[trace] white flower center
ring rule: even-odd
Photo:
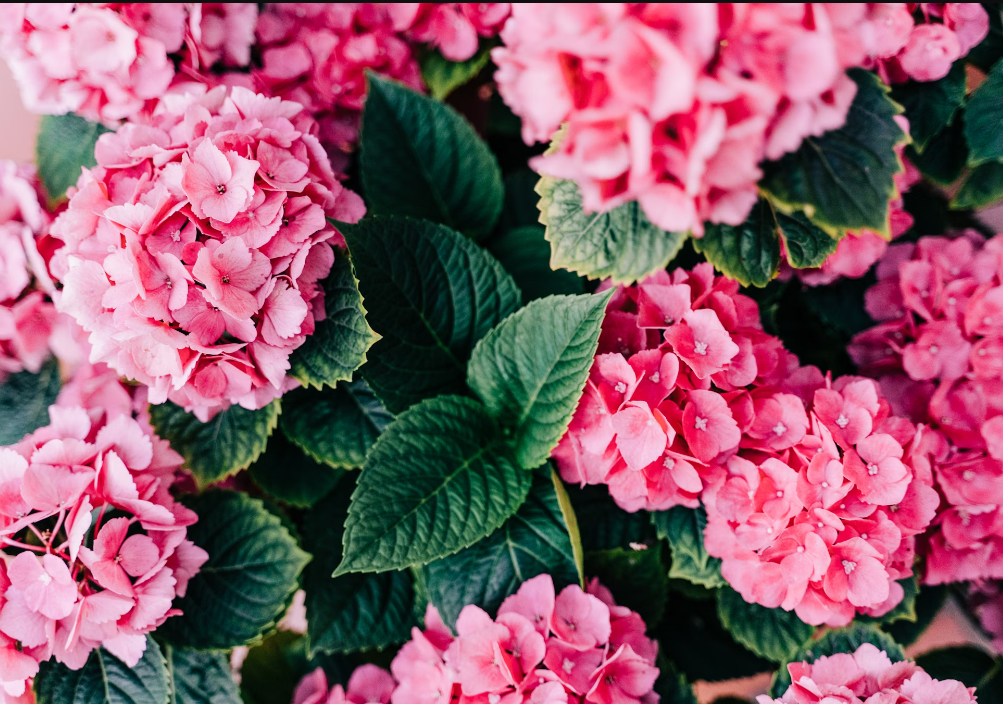
[[[616,392],[622,394],[626,392],[627,388],[626,384],[621,381],[616,384],[614,388]]]
[[[779,437],[783,435],[787,430],[786,426],[784,426],[782,422],[778,422],[776,426],[772,429],[775,434]]]
[[[799,553],[803,553],[805,550],[804,546],[798,546],[797,551]]]
[[[489,693],[488,698],[489,704],[497,704],[500,702],[501,696],[495,693]]]
[[[845,415],[841,413],[834,422],[842,429],[845,429],[849,423],[849,419]]]
[[[777,498],[783,498],[784,494],[784,492],[782,491],[777,491],[776,494]]]
[[[985,316],[982,321],[984,325],[990,325],[992,322],[992,318],[989,316]]]
[[[564,673],[570,674],[572,670],[575,666],[574,662],[567,658],[565,658],[562,663],[562,669],[566,672]]]
[[[855,569],[857,565],[855,562],[848,560],[842,560],[842,566],[846,574],[848,575]]]
[[[879,471],[879,466],[873,463],[867,465],[868,474],[872,476],[877,475]]]
[[[44,572],[39,575],[38,579],[43,585],[48,586],[52,581],[52,577],[48,573]]]
[[[956,300],[954,297],[950,297],[947,301],[948,305],[952,306],[956,305]]]
[[[669,326],[673,325],[675,321],[674,320],[671,316],[666,315],[663,319],[665,324]]]
[[[700,355],[705,356],[707,352],[708,344],[705,342],[694,342],[694,353]]]
[[[659,372],[654,372],[651,376],[650,378],[653,383],[659,383],[660,379],[660,375]]]
[[[828,482],[824,481],[821,484],[822,488],[828,488],[829,486]]]
[[[670,470],[674,467],[675,461],[672,457],[665,457],[663,461],[663,467]]]
[[[697,416],[694,421],[694,425],[695,429],[700,430],[706,431],[707,427],[707,419],[702,418]]]
[[[929,352],[931,355],[935,355],[939,352],[939,348],[935,345],[931,345],[929,348]]]
[[[861,533],[861,538],[865,540],[868,540],[869,537],[867,533],[863,533],[862,535]]]
[[[975,476],[974,470],[967,470],[963,472],[962,476],[965,481],[971,481]]]

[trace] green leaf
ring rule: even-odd
[[[697,704],[698,700],[692,687],[682,673],[677,670],[675,666],[660,653],[656,663],[659,669],[659,675],[654,686],[654,691],[660,696],[659,704]]]
[[[241,668],[240,694],[244,704],[288,704],[292,701],[295,689],[301,679],[313,669],[307,655],[307,637],[288,631],[278,631],[258,644],[250,648]]]
[[[165,651],[171,693],[170,704],[241,704],[241,700],[234,682],[230,662],[226,653],[218,651],[199,651],[184,649],[176,649],[167,644]]]
[[[496,234],[503,234],[520,227],[533,226],[541,227],[540,220],[540,211],[538,207],[539,197],[535,189],[540,176],[526,166],[522,166],[504,177],[505,196],[503,209],[496,226]],[[519,132],[519,127],[517,123],[516,136]],[[549,243],[547,247],[549,261]]]
[[[521,290],[524,303],[551,295],[570,294],[580,294],[585,292],[584,280],[572,272],[562,269],[555,270],[550,268],[550,247],[544,236],[544,229],[537,225],[529,225],[510,230],[489,242],[488,249],[511,275]]]
[[[333,386],[338,382],[351,380],[354,372],[367,361],[367,352],[378,338],[366,323],[366,310],[350,260],[344,251],[336,249],[335,261],[327,278],[321,283],[325,293],[324,301],[326,316],[324,320],[317,322],[315,330],[290,357],[290,374],[306,386],[320,387]]]
[[[871,625],[855,624],[845,628],[829,630],[820,638],[807,643],[793,655],[785,660],[774,674],[770,690],[770,697],[780,698],[791,684],[791,678],[786,666],[791,662],[805,662],[812,663],[821,656],[828,656],[838,653],[854,653],[863,643],[871,643],[884,652],[892,662],[898,662],[905,659],[904,651],[890,636]]]
[[[916,622],[900,621],[880,627],[886,632],[897,642],[904,646],[908,646],[914,643],[930,625],[945,603],[948,595],[948,589],[946,585],[939,585],[935,586],[924,586],[920,589],[915,602]]]
[[[443,100],[453,91],[476,77],[490,63],[490,52],[492,45],[484,42],[477,52],[468,60],[460,62],[452,61],[444,57],[438,49],[430,49],[418,59],[422,77],[432,96],[437,100]]]
[[[351,469],[362,466],[369,448],[394,418],[383,407],[365,381],[360,380],[349,383],[341,382],[335,387],[319,391],[298,389],[283,396],[283,413],[280,419],[281,428],[291,440],[315,460],[337,468]]]
[[[54,358],[50,358],[42,366],[37,374],[25,371],[7,375],[0,384],[0,445],[5,446],[17,443],[26,435],[49,423],[48,407],[56,401],[60,388],[60,380],[58,364]]]
[[[904,169],[894,147],[906,142],[908,137],[892,118],[903,110],[888,97],[889,90],[875,74],[859,69],[851,69],[846,73],[857,84],[857,91],[843,127],[803,141],[800,148],[776,161],[763,163],[764,176],[759,186],[780,210],[790,213],[802,209],[814,224],[835,237],[852,230],[869,229],[890,238],[888,201],[897,193],[893,177]]]
[[[968,163],[973,166],[992,161],[1003,159],[1003,96],[1003,63],[999,62],[989,71],[987,78],[969,97],[965,110],[965,136],[969,151]]]
[[[551,266],[564,268],[590,278],[611,278],[615,284],[630,284],[666,267],[680,250],[687,234],[666,232],[649,221],[635,200],[607,212],[589,213],[583,209],[580,192],[575,182],[543,176],[538,183],[540,220],[546,227],[545,237],[551,244]]]
[[[674,579],[681,579],[710,588],[722,586],[726,584],[720,572],[721,560],[710,556],[704,546],[704,532],[707,522],[706,512],[703,506],[693,509],[682,506],[677,506],[668,510],[653,513],[652,517],[659,539],[667,540],[671,550],[672,562],[667,576]]]
[[[360,169],[367,204],[372,214],[409,216],[439,222],[477,240],[491,233],[501,210],[504,193],[499,165],[487,146],[465,119],[450,107],[398,84],[369,73],[369,94],[362,115]]]
[[[880,617],[874,617],[863,615],[858,616],[859,621],[866,623],[891,624],[898,621],[903,621],[915,623],[917,619],[916,602],[919,590],[918,577],[914,576],[897,581],[903,589],[904,593],[903,598],[892,610]]]
[[[466,394],[466,363],[476,342],[520,305],[521,294],[513,281],[496,260],[475,244],[447,227],[430,222],[396,217],[374,217],[341,229],[350,246],[361,289],[369,305],[368,321],[382,337],[373,348],[362,374],[390,412],[398,414],[420,400],[442,394]]]
[[[41,662],[34,683],[34,688],[38,704],[169,704],[169,687],[164,659],[156,642],[147,636],[146,648],[139,662],[131,668],[103,648],[93,650],[82,668],[75,671],[52,660]]]
[[[781,212],[775,212],[778,233],[785,245],[788,262],[795,268],[819,267],[837,249],[838,241],[816,226],[800,211],[789,215]]]
[[[954,63],[949,73],[939,80],[927,82],[912,80],[892,85],[891,98],[902,106],[909,119],[909,127],[913,145],[917,151],[922,152],[933,137],[951,122],[964,101],[966,86],[965,61],[959,60]]]
[[[569,533],[550,474],[535,473],[532,486],[524,504],[501,528],[472,546],[452,555],[429,563],[423,569],[426,585],[433,603],[446,623],[453,626],[460,611],[465,605],[474,604],[491,613],[495,612],[505,598],[516,591],[524,581],[542,574],[550,574],[558,591],[566,585],[580,583]]]
[[[558,505],[571,542],[573,558],[578,575],[579,585],[583,588],[585,587],[584,570],[584,551],[577,516],[566,489],[555,468],[550,466],[550,477],[558,501]]]
[[[653,545],[657,540],[648,512],[629,513],[618,507],[610,496],[607,487],[603,485],[594,485],[582,487],[574,485],[564,485],[565,491],[568,495],[575,514],[584,517],[579,524],[582,545],[585,551],[605,550],[619,547],[628,548],[631,543]]]
[[[994,161],[983,163],[971,170],[950,204],[951,209],[975,209],[987,206],[1003,197],[1003,162]]]
[[[269,441],[266,451],[249,467],[249,473],[254,482],[270,496],[289,505],[299,507],[309,507],[330,491],[344,472],[316,461],[287,439],[286,434],[282,432],[274,432]]]
[[[925,670],[933,678],[939,680],[958,679],[967,687],[975,687],[978,704],[1003,704],[1003,658],[991,656],[982,650],[969,646],[961,646],[935,650],[916,658],[916,664]]]
[[[209,559],[189,584],[186,595],[174,603],[184,614],[169,619],[157,631],[166,641],[176,646],[203,649],[223,649],[256,642],[262,634],[272,628],[285,611],[288,599],[296,589],[299,575],[310,556],[298,547],[295,541],[278,517],[268,511],[260,500],[233,491],[211,490],[202,494],[185,496],[182,502],[198,514],[199,521],[188,529],[188,537],[209,554]]]
[[[396,418],[372,448],[353,493],[344,535],[344,559],[333,576],[351,572],[377,572],[425,564],[476,543],[502,525],[522,504],[529,490],[532,475],[518,466],[493,419],[479,402],[467,398],[445,396],[424,401]]]
[[[780,259],[780,243],[777,234],[777,228],[770,205],[761,199],[753,209],[746,221],[737,226],[708,223],[703,238],[693,238],[693,248],[700,253],[724,275],[737,281],[744,286],[764,287],[777,275]]]
[[[945,186],[950,186],[957,180],[964,170],[968,155],[968,149],[965,141],[964,132],[965,119],[963,110],[954,119],[951,124],[943,129],[929,141],[922,153],[917,152],[912,145],[907,145],[905,151],[906,156],[920,171],[925,176],[936,183]]]
[[[342,560],[343,526],[348,513],[349,499],[347,489],[339,488],[317,503],[306,516],[303,530],[305,548],[313,554],[313,559],[304,572],[303,585],[306,592],[306,608],[309,615],[308,632],[311,656],[319,651],[345,653],[362,649],[381,648],[408,640],[414,623],[412,614],[415,595],[412,577],[409,571],[393,571],[374,574],[348,574],[332,579],[331,575]]]
[[[665,611],[668,595],[668,583],[665,569],[660,557],[660,544],[642,549],[622,548],[590,552],[585,555],[585,567],[588,578],[598,577],[601,583],[610,589],[617,599],[617,603],[639,613],[650,629],[660,624]]]
[[[527,470],[542,465],[565,433],[583,391],[596,350],[606,306],[612,293],[572,296],[554,296],[534,301],[505,320],[485,336],[474,349],[467,372],[467,383],[502,426],[513,429],[517,460]]]
[[[728,586],[720,587],[717,593],[718,614],[722,624],[737,641],[758,655],[776,662],[785,662],[805,644],[815,631],[814,627],[805,623],[792,611],[788,612],[778,608],[772,609],[746,602],[742,596]]]
[[[277,399],[258,411],[251,411],[235,404],[218,413],[206,424],[179,406],[169,402],[149,407],[151,421],[159,436],[169,441],[172,448],[182,455],[200,488],[221,480],[247,467],[258,458],[265,449],[269,437],[277,424],[280,406]]]
[[[81,174],[82,167],[93,168],[96,164],[94,153],[95,145],[99,137],[110,130],[100,124],[91,122],[72,114],[60,115],[42,115],[36,142],[36,160],[38,167],[38,175],[48,195],[50,207],[62,200],[68,187],[75,185]]]

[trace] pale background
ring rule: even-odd
[[[0,61],[0,158],[20,162],[33,161],[35,139],[38,131],[38,117],[27,112],[22,105],[17,88],[6,64]],[[957,605],[952,600],[939,615],[931,626],[917,642],[906,651],[912,657],[935,648],[958,644],[974,644],[991,651],[989,644],[967,620]],[[765,673],[751,678],[718,683],[697,682],[696,688],[701,704],[705,704],[721,696],[730,695],[750,698],[767,690],[771,674]],[[997,209],[993,214],[984,214],[986,221],[999,221],[1003,226],[1003,210]]]

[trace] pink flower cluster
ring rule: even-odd
[[[329,689],[326,676],[322,668],[318,668],[303,678],[295,690],[292,704],[389,704],[396,684],[392,676],[385,670],[375,665],[365,664],[355,669],[348,682],[347,691],[339,684]]]
[[[962,682],[955,680],[935,680],[913,661],[892,662],[884,651],[869,643],[864,643],[853,653],[841,653],[820,657],[812,663],[804,662],[792,663],[787,666],[793,683],[782,696],[775,700],[766,695],[758,695],[757,701],[762,704],[861,704],[866,701],[876,704],[884,702],[897,702],[903,704],[975,704],[975,688],[966,688]]]
[[[578,182],[586,210],[599,212],[636,199],[652,222],[667,230],[701,233],[703,220],[739,225],[758,198],[759,162],[796,150],[804,139],[842,126],[857,88],[844,70],[896,55],[906,42],[912,21],[905,4],[593,4],[565,5],[519,4],[500,35],[506,45],[493,51],[500,94],[523,122],[523,138],[528,142],[548,140],[563,122],[567,129],[556,153],[537,158],[532,165],[542,173]]]
[[[10,698],[23,695],[40,663],[52,657],[74,670],[83,666],[92,649],[102,646],[131,666],[139,660],[147,644],[145,635],[179,612],[170,608],[175,595],[184,595],[188,582],[209,556],[186,538],[187,527],[197,521],[196,514],[175,502],[168,490],[184,460],[148,428],[127,414],[99,414],[95,423],[83,408],[52,406],[49,411],[52,422],[12,447],[0,449],[0,540],[9,559],[0,565],[0,685]]]
[[[896,36],[905,40],[894,55],[877,58],[876,66],[879,74],[888,83],[900,83],[911,79],[924,82],[937,80],[947,75],[954,61],[964,56],[987,36],[989,28],[989,16],[980,3],[909,3],[908,7],[918,10],[924,21],[920,24],[915,23],[912,16],[905,13],[896,13],[893,18]]]
[[[926,237],[913,244],[893,245],[877,268],[879,282],[866,293],[866,310],[879,324],[855,337],[848,350],[863,372],[878,378],[896,411],[932,426],[946,436],[935,453],[937,483],[945,502],[937,519],[938,530],[930,534],[926,581],[932,583],[1003,577],[1003,514],[998,507],[1003,503],[1003,309],[1003,235],[987,240],[970,230],[954,238]]]
[[[831,384],[815,367],[801,367],[779,340],[761,331],[756,303],[738,293],[738,283],[714,275],[708,263],[688,271],[662,272],[633,287],[619,289],[609,304],[592,373],[567,433],[554,453],[563,478],[570,482],[608,485],[611,495],[625,510],[662,510],[677,505],[706,507],[708,518],[705,540],[709,554],[723,559],[722,575],[747,601],[794,611],[808,624],[846,625],[858,611],[880,616],[894,607],[904,595],[897,581],[911,575],[916,536],[930,524],[939,501],[930,471],[930,454],[936,450],[936,436],[892,415],[875,381],[845,376]]]
[[[391,664],[392,676],[400,683],[390,698],[392,704],[429,704],[458,700],[459,704],[566,704],[569,700],[599,704],[657,704],[658,695],[652,690],[659,671],[655,666],[657,643],[645,636],[645,624],[637,613],[615,604],[609,591],[593,579],[586,592],[574,584],[556,594],[550,575],[541,575],[523,583],[517,593],[505,599],[495,620],[477,606],[466,606],[458,616],[455,639],[430,605],[426,615],[426,631],[412,630],[413,640],[404,645]]]
[[[340,185],[313,130],[316,123],[296,103],[254,94],[247,89],[219,87],[208,92],[165,96],[147,122],[134,122],[101,137],[96,146],[97,168],[84,171],[66,209],[54,222],[50,232],[65,242],[52,259],[50,269],[64,283],[60,304],[90,335],[91,359],[150,387],[151,404],[169,399],[205,418],[232,403],[258,409],[297,383],[286,376],[289,356],[324,317],[324,295],[320,283],[330,272],[339,235],[325,218],[356,222],[365,211],[360,197]]]

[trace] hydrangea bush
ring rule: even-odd
[[[998,6],[962,3],[802,4],[10,4],[0,11],[0,46],[29,110],[42,114],[35,165],[0,164],[0,704],[697,704],[709,683],[774,672],[761,704],[970,704],[1003,690],[1003,563],[1002,238],[985,209],[1003,198],[1003,17]],[[985,637],[975,645],[923,651],[927,627],[961,608]]]

